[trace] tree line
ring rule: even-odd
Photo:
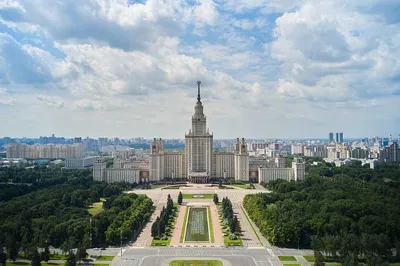
[[[226,220],[228,224],[230,231],[233,234],[238,233],[240,232],[240,228],[238,219],[236,215],[235,215],[233,211],[232,204],[229,198],[225,197],[227,198],[223,198],[221,203],[222,205],[222,212],[224,220]]]
[[[383,265],[393,259],[391,251],[396,250],[397,259],[399,258],[400,246],[400,182],[385,182],[380,170],[377,175],[365,167],[362,172],[346,167],[336,169],[325,165],[310,170],[305,181],[301,182],[278,180],[268,184],[268,188],[272,189],[274,193],[266,194],[246,195],[243,204],[250,216],[270,243],[278,246],[296,248],[313,248],[318,251],[331,256],[346,265],[357,265],[361,261],[366,262],[370,265]],[[326,170],[333,171],[333,176],[327,177]],[[389,172],[388,168],[384,168],[383,172]],[[398,169],[393,168],[393,172],[397,173]],[[399,177],[390,175],[394,180]]]
[[[66,183],[54,185],[46,188],[41,188],[22,196],[15,197],[5,202],[0,203],[0,249],[5,248],[7,257],[14,260],[20,251],[28,255],[33,248],[51,246],[60,248],[66,252],[74,248],[105,247],[109,245],[119,245],[122,231],[122,241],[128,241],[137,236],[150,217],[153,211],[153,203],[146,195],[126,194],[121,192],[129,187],[123,184],[109,184],[93,182],[90,177],[68,177]],[[102,198],[104,211],[94,216],[89,215],[88,208],[92,203],[100,201]]]
[[[160,214],[152,225],[151,232],[151,236],[156,239],[161,239],[165,238],[167,233],[169,233],[170,229],[168,227],[170,216],[171,218],[174,213],[174,208],[173,201],[169,193],[168,195],[166,209],[164,205],[163,208]]]

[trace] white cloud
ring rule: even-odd
[[[400,45],[394,41],[399,36],[400,25],[388,25],[372,15],[362,13],[352,10],[348,10],[342,5],[336,1],[309,1],[297,11],[285,14],[276,20],[275,38],[270,47],[271,55],[282,62],[282,75],[277,87],[277,92],[282,95],[305,98],[312,100],[342,100],[346,98],[359,98],[398,93],[400,89],[399,82],[392,79],[400,69],[396,54],[400,56]],[[381,35],[383,31],[391,35]]]
[[[194,8],[194,18],[195,18],[197,22],[206,24],[211,25],[215,24],[217,21],[219,16],[217,8],[217,5],[212,1],[214,0],[199,0],[199,5]]]
[[[38,101],[39,100],[46,103],[48,106],[53,107],[59,108],[64,107],[65,103],[62,101],[60,97],[53,96],[39,95],[37,97]]]
[[[324,136],[333,128],[343,128],[347,135],[364,133],[368,128],[380,134],[389,130],[400,130],[396,106],[400,91],[400,48],[399,20],[393,15],[399,4],[394,0],[360,2],[355,0],[298,1],[283,0],[202,0],[189,2],[182,0],[149,0],[128,4],[127,0],[55,1],[8,0],[0,2],[0,24],[8,33],[0,33],[0,86],[6,90],[0,90],[0,112],[13,114],[14,118],[6,122],[7,134],[22,132],[21,124],[32,127],[32,134],[40,135],[51,133],[75,135],[101,135],[178,137],[188,130],[197,92],[196,81],[202,79],[202,98],[210,129],[218,137],[253,137]],[[366,125],[366,119],[360,118],[364,124],[355,126],[354,121],[365,114],[365,110],[373,110],[377,114],[370,114],[370,118],[389,117],[378,129]],[[40,117],[41,127],[34,121]],[[86,121],[92,121],[89,128]]]

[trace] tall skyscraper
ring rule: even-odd
[[[329,133],[329,143],[335,142],[334,141],[334,135],[331,131],[331,133]]]
[[[339,135],[339,142],[342,143],[343,143],[343,132],[340,132]]]
[[[336,143],[339,143],[340,141],[339,137],[339,133],[336,133]]]
[[[198,87],[198,91],[197,102],[196,102],[194,115],[192,117],[192,128],[189,133],[185,135],[185,149],[186,169],[189,180],[200,179],[204,182],[206,180],[210,177],[212,164],[211,163],[212,159],[213,145],[213,135],[209,133],[208,129],[206,127],[206,117],[203,112],[203,106],[201,101],[200,92],[200,86],[201,82],[199,80],[197,83]]]

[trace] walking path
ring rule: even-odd
[[[224,242],[223,235],[219,220],[218,210],[213,201],[210,205],[211,217],[212,222],[213,226],[214,236],[214,242],[212,245],[220,246],[224,246]]]
[[[183,245],[180,243],[181,231],[184,230],[184,219],[186,212],[186,206],[181,205],[180,208],[178,216],[176,221],[175,226],[172,237],[171,238],[170,246],[176,246]]]

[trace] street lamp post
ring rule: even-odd
[[[120,242],[121,242],[120,246],[121,260],[122,258],[122,230],[121,228],[120,235]]]

